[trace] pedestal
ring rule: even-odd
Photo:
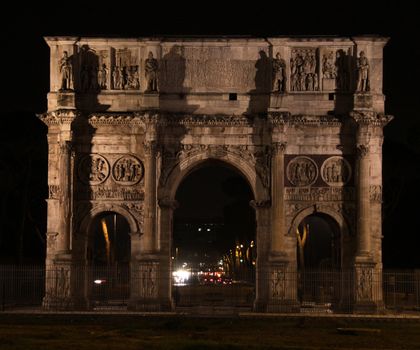
[[[268,289],[268,301],[266,311],[273,313],[277,312],[284,313],[295,313],[300,311],[300,305],[297,299],[297,276],[296,271],[292,271],[288,268],[290,265],[289,261],[281,260],[279,257],[273,256],[270,259],[270,268]]]
[[[76,108],[76,101],[75,92],[71,90],[68,90],[64,91],[59,91],[57,94],[57,108],[69,109],[73,109]]]
[[[54,259],[52,265],[46,267],[46,290],[43,302],[43,308],[47,310],[61,311],[70,310],[84,310],[88,307],[88,303],[83,291],[84,275],[84,269],[81,270],[72,265],[72,258],[71,254],[59,254]]]
[[[168,293],[161,292],[167,290],[165,283],[171,282],[160,276],[160,261],[155,257],[143,257],[132,263],[131,272],[131,289],[130,298],[128,302],[128,309],[135,311],[144,311],[148,312],[169,311],[172,309],[172,302]]]
[[[354,303],[353,312],[366,314],[378,312],[383,307],[382,294],[382,279],[379,272],[376,272],[374,268],[376,264],[363,257],[357,257],[355,262],[354,279]]]
[[[354,110],[359,110],[372,109],[373,104],[372,95],[369,93],[355,93],[354,95],[354,99],[353,103],[354,107]]]

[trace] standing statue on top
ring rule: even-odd
[[[60,91],[65,91],[72,90],[73,85],[72,76],[72,66],[71,59],[68,55],[68,51],[63,51],[63,56],[59,61],[59,69],[61,77],[61,84]]]
[[[357,60],[358,77],[357,84],[357,92],[366,92],[370,90],[369,81],[369,63],[367,58],[365,55],[364,51],[361,51]]]
[[[285,60],[281,58],[280,53],[276,53],[276,57],[273,61],[272,68],[273,90],[275,92],[284,93],[286,90],[286,65]]]
[[[158,76],[158,60],[153,57],[153,53],[149,51],[148,57],[145,61],[145,75],[147,82],[147,88],[145,92],[148,93],[154,93],[158,92],[158,84],[157,80]]]

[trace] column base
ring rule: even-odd
[[[161,299],[141,299],[133,298],[128,301],[127,309],[131,311],[157,312],[168,312],[173,310],[173,305],[172,300],[168,299],[165,300]]]
[[[42,303],[42,308],[47,311],[74,311],[78,310],[80,311],[84,311],[89,309],[89,303],[87,299],[83,298],[75,298],[69,297],[67,298],[51,296],[45,296]]]
[[[353,308],[353,313],[358,314],[372,314],[383,313],[384,311],[384,305],[381,301],[380,303],[372,301],[358,301],[360,302],[356,302]]]
[[[301,305],[300,304],[297,300],[283,300],[279,301],[275,300],[270,300],[267,306],[266,311],[268,313],[299,313]]]

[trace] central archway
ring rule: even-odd
[[[196,165],[184,176],[177,189],[175,197],[179,205],[174,214],[174,223],[172,241],[172,272],[173,300],[177,307],[195,306],[252,307],[255,295],[256,247],[256,227],[255,210],[249,205],[254,198],[252,189],[246,178],[233,166],[220,160],[209,159]]]

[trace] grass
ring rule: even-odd
[[[371,322],[300,318],[301,319],[215,318],[201,318],[173,317],[153,318],[138,316],[113,316],[97,315],[93,316],[49,315],[0,315],[0,350],[23,349],[27,350],[96,349],[122,349],[126,350],[137,349],[168,349],[200,350],[215,349],[330,349],[420,349],[420,322]],[[362,330],[360,332],[340,333],[336,329],[345,327]],[[374,332],[364,332],[363,329],[375,329]]]

